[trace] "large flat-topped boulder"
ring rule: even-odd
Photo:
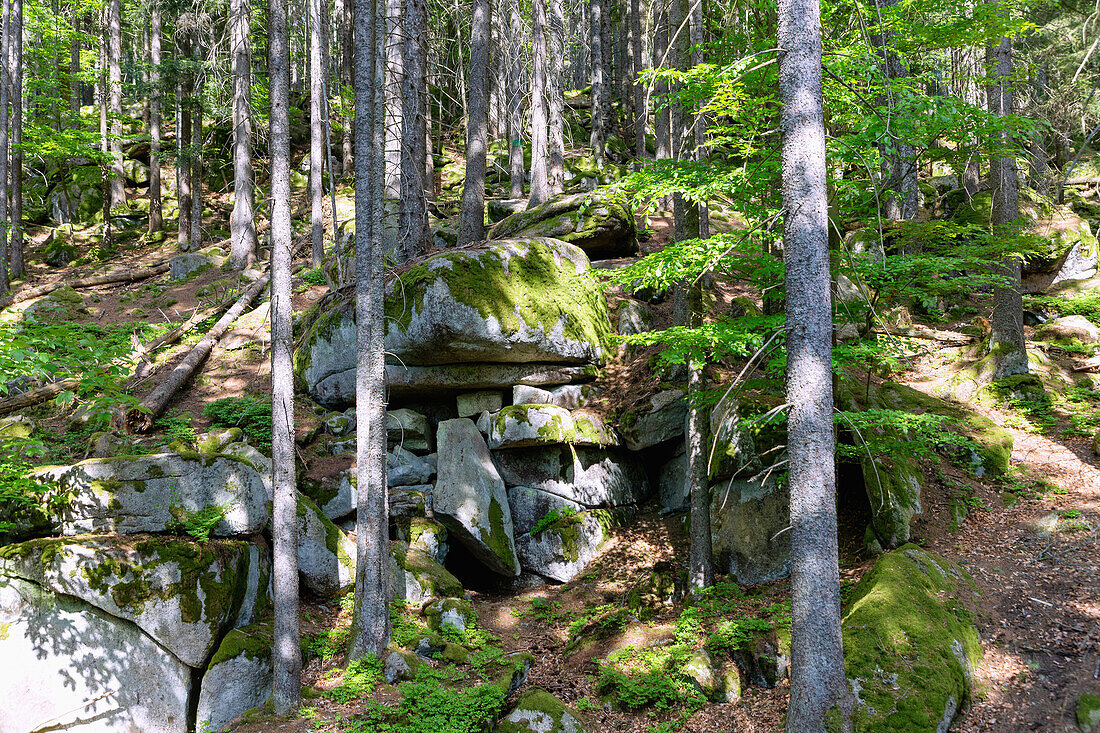
[[[132,623],[114,617],[89,604],[64,594],[55,594],[34,583],[0,574],[0,655],[6,672],[0,675],[0,733],[26,733],[33,730],[95,731],[99,733],[187,733],[193,670]]]
[[[79,538],[56,538],[33,540],[0,549],[0,576],[31,582],[52,592],[79,599],[113,617],[133,624],[188,666],[201,668],[226,630],[246,624],[268,604],[269,561],[255,545],[239,541],[225,540],[202,544],[170,538],[109,535]]]
[[[188,517],[204,512],[218,511],[223,515],[210,532],[211,536],[221,537],[251,535],[262,532],[269,520],[268,497],[263,478],[249,462],[225,455],[165,453],[152,455],[89,459],[70,466],[42,468],[34,473],[37,480],[72,494],[72,499],[54,519],[61,534],[104,533],[136,534],[165,532]]]
[[[493,240],[515,237],[550,237],[571,243],[583,249],[588,256],[594,259],[631,256],[638,252],[633,210],[623,194],[604,190],[559,196],[540,206],[510,215],[492,227],[489,234]]]
[[[513,487],[520,486],[539,490],[583,506],[609,508],[639,504],[650,494],[650,485],[643,462],[636,454],[622,449],[561,445],[493,450],[493,460],[506,484]]]

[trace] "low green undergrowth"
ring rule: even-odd
[[[271,449],[272,425],[271,402],[267,399],[246,396],[238,398],[230,397],[218,399],[204,407],[203,414],[218,427],[238,427],[260,451],[269,454]]]

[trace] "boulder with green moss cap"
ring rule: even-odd
[[[451,597],[435,600],[425,605],[422,612],[427,622],[428,628],[434,631],[440,631],[449,627],[461,633],[476,627],[477,621],[477,614],[470,602],[462,598]]]
[[[532,687],[521,694],[513,708],[494,728],[494,733],[586,733],[586,729],[576,714],[563,702],[545,690]]]
[[[114,532],[126,534],[163,532],[194,515],[210,516],[216,512],[222,516],[209,531],[215,537],[252,535],[262,532],[269,520],[268,497],[264,479],[250,463],[223,455],[204,455],[197,453],[166,453],[153,455],[89,459],[70,466],[47,467],[34,471],[34,477],[50,489],[71,493],[72,498],[53,518],[63,534]]]
[[[0,575],[0,660],[13,674],[0,674],[0,733],[24,733],[48,724],[59,729],[90,728],[85,721],[94,720],[94,729],[108,733],[187,733],[189,704],[193,694],[192,669],[134,624],[115,617],[83,601],[65,594],[56,594],[35,583]]]
[[[199,694],[196,719],[199,730],[214,732],[221,731],[234,719],[247,711],[264,704],[272,694],[273,680],[272,652],[273,646],[273,629],[270,622],[262,622],[233,630],[224,637],[203,675]]]
[[[972,615],[965,605],[975,592],[972,579],[957,565],[910,544],[882,556],[852,591],[842,619],[846,674],[858,699],[854,720],[856,733],[890,730],[903,731],[947,731],[967,708],[973,696],[973,670],[982,653]]]
[[[224,631],[249,622],[267,604],[270,560],[254,545],[238,541],[220,541],[205,544],[160,537],[131,538],[113,535],[73,539],[61,538],[33,540],[0,549],[0,575],[31,582],[54,593],[72,597],[97,608],[115,618],[130,622],[190,667],[201,667]]]
[[[600,416],[591,412],[580,410],[572,412],[564,408],[550,405],[522,404],[504,407],[491,419],[488,438],[489,447],[493,449],[529,447],[539,445],[565,444],[579,446],[613,446],[619,443],[617,434],[606,426]]]
[[[1083,316],[1071,315],[1057,318],[1045,323],[1036,330],[1036,338],[1043,340],[1059,340],[1068,341],[1076,339],[1086,344],[1093,344],[1100,343],[1100,328]]]
[[[33,320],[40,323],[54,324],[77,320],[87,317],[91,314],[82,295],[71,287],[65,286],[55,290],[44,296],[25,309],[22,315],[25,320]]]
[[[556,197],[542,205],[510,215],[492,227],[489,233],[490,238],[497,239],[524,237],[548,237],[572,243],[582,249],[592,259],[632,256],[638,252],[633,212],[626,197],[621,193],[605,191],[595,191]]]
[[[649,496],[650,486],[644,463],[637,454],[624,449],[561,445],[493,450],[494,462],[506,484],[510,486],[523,486],[552,494],[584,506],[610,508],[640,504]]]
[[[495,467],[484,440],[473,421],[465,417],[440,422],[437,434],[438,448],[438,478],[433,497],[434,515],[445,525],[452,536],[468,548],[486,567],[502,575],[515,578],[520,572],[514,541],[511,514],[504,482]]]
[[[461,596],[463,592],[461,582],[432,557],[420,550],[410,549],[407,543],[394,540],[391,544],[392,562],[390,568],[392,585],[396,599],[404,600],[411,604],[422,604],[432,599]]]
[[[18,415],[0,418],[0,441],[7,439],[24,439],[29,438],[35,429],[35,424],[31,419]]]
[[[305,588],[322,597],[334,596],[354,582],[356,562],[356,546],[311,500],[299,493],[297,509],[298,523],[298,569]]]
[[[516,537],[516,549],[522,566],[543,576],[562,582],[568,582],[583,571],[598,554],[601,547],[610,536],[610,514],[601,510],[590,510],[560,518],[538,532],[529,532]]]

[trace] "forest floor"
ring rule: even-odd
[[[959,731],[1076,731],[1072,708],[1080,694],[1100,687],[1100,462],[1086,438],[1065,436],[1058,423],[1039,428],[1014,408],[977,408],[1014,435],[1013,474],[1005,480],[979,481],[946,464],[928,466],[924,515],[914,524],[914,541],[963,565],[974,577],[980,591],[978,622],[985,659],[976,671],[979,693]],[[571,624],[602,605],[621,603],[626,591],[658,562],[685,556],[686,539],[679,517],[660,516],[654,509],[642,513],[631,526],[614,529],[613,537],[587,571],[570,583],[511,592],[469,591],[483,626],[499,637],[506,651],[530,651],[536,659],[527,683],[541,686],[576,707],[591,731],[641,732],[672,714],[625,713],[598,700],[594,660],[622,646],[671,638],[677,611],[665,608],[651,621],[577,652],[567,653]],[[88,323],[180,321],[201,304],[221,298],[234,285],[217,267],[181,284],[161,280],[100,287],[84,291],[94,308]],[[241,349],[215,348],[198,377],[174,400],[169,416],[189,414],[188,421],[198,433],[207,426],[201,407],[217,397],[267,394],[269,383],[267,346],[254,328]],[[749,687],[737,702],[707,705],[684,722],[683,731],[780,731],[789,689],[784,681],[775,689]],[[235,729],[242,732],[320,730],[346,730],[342,720],[355,714],[359,701],[340,702],[322,697],[310,701],[310,719],[248,721]],[[302,635],[316,638],[349,623],[348,612],[337,603],[306,599],[303,605]],[[27,286],[86,274],[103,267],[45,268],[37,254],[42,238],[31,228]],[[340,656],[315,657],[304,670],[304,684],[321,691],[338,680]],[[942,372],[943,364],[928,357],[894,378],[925,390]],[[174,255],[174,241],[153,250],[123,251],[111,266],[139,267]],[[761,588],[742,601],[749,610],[783,601],[788,594],[785,581]],[[841,575],[845,584],[856,581],[872,562],[854,549],[844,552]],[[295,310],[302,310],[322,296],[327,288],[295,279]],[[966,486],[967,516],[952,531],[950,497]],[[317,460],[311,475],[339,473],[350,465],[350,458]],[[653,219],[647,250],[660,247],[670,225],[666,217]],[[188,347],[184,343],[166,357],[146,388]],[[393,695],[385,685],[378,694]]]

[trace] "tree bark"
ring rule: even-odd
[[[668,97],[669,89],[667,81],[658,81],[653,86],[653,94],[658,108],[654,113],[655,154],[656,160],[667,160],[673,157],[670,111],[666,102]],[[653,67],[657,69],[667,68],[667,58],[669,54],[669,44],[668,3],[677,0],[655,0],[654,8],[655,22],[655,29],[653,49]],[[661,203],[662,208],[667,209],[672,206],[671,200],[666,196]]]
[[[204,113],[202,99],[205,77],[203,46],[203,17],[196,13],[194,34],[192,40],[193,59],[196,71],[192,102],[192,111],[191,194],[191,207],[189,244],[191,251],[202,248],[203,177]]]
[[[952,57],[956,89],[956,93],[963,101],[976,107],[982,106],[981,89],[977,81],[982,72],[978,63],[976,51],[972,48],[961,48],[952,50]],[[976,153],[970,153],[960,169],[960,183],[969,196],[973,196],[979,189],[981,175],[979,157]],[[977,139],[971,141],[971,145],[977,145]],[[973,6],[968,2],[968,8]]]
[[[400,220],[402,126],[402,105],[401,94],[403,74],[403,26],[402,17],[404,0],[384,0],[385,12],[383,65],[384,64],[385,118],[385,164],[384,217],[385,227],[383,231],[385,246],[394,250],[390,255],[397,261],[407,260],[407,253],[397,251],[401,245],[398,239]]]
[[[273,539],[274,669],[273,697],[275,714],[285,715],[296,711],[300,702],[301,680],[297,544],[297,506],[294,447],[294,402],[291,351],[292,345],[290,267],[291,249],[289,91],[289,61],[287,45],[286,0],[269,0],[268,20],[269,46],[271,197],[271,244],[272,422]]]
[[[1029,372],[1023,327],[1023,307],[1020,260],[1014,257],[1005,257],[995,269],[1008,281],[993,287],[994,306],[991,321],[992,333],[990,345],[994,360],[994,379]],[[991,157],[990,164],[990,182],[993,194],[991,223],[995,232],[1004,236],[1010,236],[1018,231],[1015,223],[1019,216],[1018,190],[1019,186],[1017,166],[1015,156]],[[1013,72],[1012,47],[1010,38],[1004,36],[998,44],[987,49],[987,65],[993,69],[994,76],[988,91],[989,112],[1002,117],[1013,113],[1013,93],[1010,85]],[[1009,146],[1010,142],[1005,134],[1001,133],[998,141],[1001,146]]]
[[[549,77],[547,81],[548,127],[548,183],[550,195],[555,196],[564,192],[564,36],[565,24],[562,0],[547,0],[547,21],[549,32],[547,39],[547,52],[549,56]]]
[[[192,75],[187,72],[180,72],[181,79],[177,86],[177,106],[179,123],[177,127],[177,163],[176,167],[178,216],[177,233],[178,248],[183,251],[190,251],[192,197],[191,186],[192,126],[191,121]],[[177,59],[185,59],[189,54],[190,33],[185,29],[177,29]]]
[[[379,0],[354,0],[356,45],[355,101],[355,183],[357,244],[356,253],[356,408],[360,426],[357,432],[357,556],[354,612],[349,657],[355,660],[367,654],[381,654],[389,642],[389,555],[385,415],[383,283],[384,245],[382,235],[385,100],[383,66],[384,16],[379,8]]]
[[[487,114],[489,75],[490,71],[489,56],[491,25],[491,8],[489,0],[473,0],[473,16],[471,29],[470,80],[469,89],[466,166],[462,205],[457,243],[459,247],[485,238],[484,211],[487,135]]]
[[[915,161],[915,147],[895,133],[882,143],[884,184],[890,191],[885,201],[885,218],[895,221],[916,219],[918,206],[917,171]],[[874,35],[874,43],[880,56],[880,64],[888,89],[880,98],[879,104],[888,108],[891,118],[912,112],[894,103],[894,92],[888,88],[894,82],[909,76],[909,71],[905,63],[892,48],[893,32],[884,32]],[[874,0],[880,17],[884,9],[896,5],[897,0]]]
[[[11,226],[7,187],[9,154],[8,117],[9,96],[12,82],[8,60],[8,54],[10,46],[10,0],[0,0],[2,4],[2,42],[0,42],[0,57],[4,62],[0,78],[0,294],[6,294],[10,286],[8,264],[8,244]]]
[[[109,150],[111,155],[111,210],[126,205],[125,178],[121,146],[122,126],[121,45],[121,0],[108,0],[108,35],[109,39],[108,72],[108,89],[110,120]]]
[[[532,0],[532,36],[533,44],[531,137],[532,143],[530,196],[528,205],[533,208],[546,202],[550,198],[549,175],[549,157],[547,114],[547,46],[546,39],[548,31],[545,0]]]
[[[707,411],[695,401],[702,395],[706,385],[704,365],[701,361],[693,359],[688,364],[688,395],[690,401],[686,430],[687,466],[687,482],[689,489],[691,522],[689,556],[688,585],[694,591],[713,586],[715,580],[712,562],[712,542],[710,518],[711,506],[708,482],[708,459],[707,442],[708,426]],[[690,326],[698,327],[703,324],[701,282],[688,284],[687,307]]]
[[[342,84],[346,87],[351,87],[354,83],[354,39],[352,13],[352,0],[340,0],[341,18],[341,36],[340,43],[341,77]],[[342,160],[341,167],[342,174],[346,175],[352,172],[354,168],[353,153],[353,121],[347,116],[344,121],[341,156]],[[344,99],[344,92],[341,88],[341,98]]]
[[[589,5],[590,20],[589,39],[592,61],[591,86],[591,125],[590,146],[592,147],[596,168],[603,168],[606,162],[607,120],[604,115],[603,99],[607,92],[606,88],[609,80],[605,79],[605,70],[603,44],[604,33],[603,28],[603,0],[590,0]]]
[[[426,190],[431,184],[424,162],[432,152],[428,146],[427,117],[428,90],[427,79],[427,38],[428,28],[427,5],[425,0],[405,0],[403,53],[402,104],[402,138],[404,142],[401,148],[401,203],[397,253],[405,261],[428,249],[430,244]]]
[[[648,117],[648,113],[646,108],[644,88],[639,79],[644,70],[644,66],[641,36],[642,32],[640,0],[630,0],[630,12],[632,44],[633,78],[633,111],[635,138],[635,170],[640,170],[641,161],[646,157],[646,133]]]
[[[509,24],[507,58],[507,90],[509,158],[510,199],[523,199],[525,174],[523,135],[523,67],[521,53],[521,41],[523,33],[523,22],[518,0],[508,0]],[[545,37],[542,38],[545,52]]]
[[[832,402],[832,331],[826,187],[826,161],[821,76],[821,30],[819,0],[780,0],[778,38],[782,141],[781,145],[786,281],[788,436],[791,535],[792,652],[790,705],[786,725],[791,733],[824,733],[826,713],[837,707],[846,720],[850,713],[841,638]]]
[[[12,135],[13,149],[10,167],[11,187],[10,209],[11,235],[9,244],[10,274],[11,279],[20,279],[24,276],[22,209],[23,205],[22,188],[22,175],[23,157],[22,144],[23,120],[23,0],[14,0],[12,39],[14,51],[13,71],[14,79],[11,92],[12,110]]]
[[[162,109],[161,46],[162,22],[160,0],[152,0],[150,8],[150,79],[151,83],[150,116],[150,183],[149,187],[150,207],[148,232],[152,233],[164,230],[163,220],[161,151],[162,139]]]
[[[321,265],[324,255],[323,187],[324,134],[323,105],[322,99],[325,76],[327,72],[322,63],[322,47],[325,41],[321,18],[321,0],[309,0],[309,28],[310,130],[309,184],[311,207],[312,264],[315,268]]]
[[[251,54],[250,45],[251,11],[250,0],[231,0],[232,81],[233,85],[233,122],[234,206],[230,220],[231,238],[230,263],[236,269],[244,269],[250,266],[254,261],[258,244],[255,222],[251,144],[252,125],[251,114]]]

